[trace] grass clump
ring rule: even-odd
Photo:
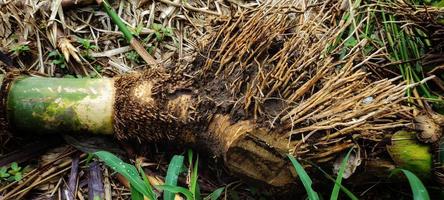
[[[178,186],[178,178],[185,171],[184,162],[184,156],[175,154],[169,163],[164,185],[156,185],[152,186],[148,180],[143,170],[140,166],[136,167],[123,161],[112,153],[105,151],[98,151],[93,154],[105,163],[109,167],[126,178],[130,183],[131,197],[135,200],[143,200],[145,197],[152,200],[158,199],[159,197],[155,191],[164,191],[163,198],[165,200],[174,200],[176,195],[177,194],[181,194],[188,200],[215,200],[219,198],[225,188],[223,187],[217,189],[206,197],[202,198],[199,186],[197,181],[198,177],[197,173],[198,169],[198,155],[195,162],[193,163],[193,152],[189,150],[188,154],[190,169],[188,173],[190,180],[188,187],[184,187]]]
[[[401,169],[394,169],[391,175],[399,172],[403,172],[407,178],[411,187],[413,195],[413,200],[429,200],[430,198],[428,193],[424,185],[418,177],[409,170]],[[344,171],[347,165],[348,160],[352,149],[350,149],[342,161],[336,180],[334,180],[325,172],[321,168],[321,170],[329,179],[334,181],[334,186],[332,192],[330,196],[330,200],[335,200],[339,199],[339,189],[343,190],[348,197],[353,200],[359,199],[349,191],[349,190],[342,186],[342,180]],[[313,190],[312,186],[312,182],[309,176],[305,170],[299,162],[292,156],[288,154],[288,156],[302,183],[306,191],[309,200],[317,200],[322,199],[318,193]]]
[[[434,67],[423,65],[423,59],[426,55],[433,47],[426,31],[422,25],[420,14],[415,15],[415,20],[412,20],[412,12],[422,12],[420,6],[425,4],[430,5],[439,4],[439,1],[424,1],[420,0],[411,2],[402,2],[390,0],[380,0],[375,2],[360,1],[356,1],[345,11],[343,16],[338,23],[344,25],[343,29],[338,35],[333,44],[328,48],[328,52],[337,54],[341,60],[362,45],[362,55],[366,57],[373,57],[367,66],[374,71],[381,73],[388,71],[392,73],[401,75],[406,84],[418,84],[418,86],[413,88],[408,88],[405,93],[409,102],[422,106],[425,101],[434,103],[435,108],[444,103],[442,96],[437,93],[426,83],[420,83]],[[387,62],[381,64],[380,60],[386,60]],[[345,48],[340,48],[342,43]]]

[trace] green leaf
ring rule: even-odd
[[[350,37],[344,44],[345,47],[352,47],[356,46],[358,42],[354,37]]]
[[[56,65],[59,65],[64,63],[64,60],[53,60],[52,63]]]
[[[186,188],[181,187],[177,186],[167,185],[156,185],[158,186],[154,186],[159,189],[164,190],[164,198],[166,193],[173,194],[173,200],[175,195],[174,194],[178,193],[183,194],[186,198],[188,200],[193,200],[193,196],[191,192]]]
[[[160,24],[154,23],[152,24],[151,25],[151,29],[155,30],[156,31],[160,31],[161,30],[163,26]]]
[[[16,172],[20,170],[20,168],[16,162],[13,162],[10,167],[11,167],[12,170]]]
[[[143,194],[141,193],[137,190],[130,184],[131,194],[131,200],[144,200]]]
[[[126,178],[134,188],[145,196],[150,197],[149,193],[146,189],[145,184],[139,175],[139,174],[136,168],[132,165],[128,164],[124,162],[119,158],[113,154],[109,152],[105,151],[100,151],[93,153],[108,166]]]
[[[178,177],[182,169],[183,165],[184,157],[179,155],[174,155],[169,164],[166,177],[165,182],[166,185],[171,186],[177,186],[177,183]],[[164,192],[164,200],[174,200],[174,193],[170,193],[172,192],[168,190]]]
[[[191,172],[190,177],[189,189],[193,194],[193,196],[195,200],[199,200],[201,199],[200,188],[199,188],[197,180],[198,180],[198,170],[199,156],[197,153],[197,157],[195,162],[193,166],[193,155],[193,154],[192,150],[189,150],[188,153],[189,164],[190,168],[192,165],[193,167],[193,171]]]
[[[146,176],[144,171],[141,167],[139,164],[138,169],[138,170],[143,179],[144,182],[148,192],[150,196],[147,196],[151,198],[149,199],[157,199],[157,196],[153,190],[153,188],[152,188],[150,183]]]
[[[14,176],[14,180],[16,181],[20,181],[22,178],[22,173],[21,172],[17,172]]]
[[[226,187],[223,187],[219,188],[212,192],[211,194],[204,198],[204,200],[217,200],[221,195],[225,188]]]
[[[165,36],[172,37],[173,36],[173,32],[171,28],[169,27],[164,29],[163,29]]]
[[[334,183],[336,183],[335,179],[332,178],[334,177],[332,177],[320,167],[314,163],[309,161],[306,161],[310,164],[316,168],[323,173],[324,176],[328,179]],[[345,187],[341,185],[339,185],[339,186],[344,193],[351,199],[354,200],[358,200],[358,198],[349,190]]]
[[[54,51],[51,51],[48,55],[49,58],[53,57],[57,57],[60,56],[59,52],[56,50],[52,50]]]
[[[90,49],[91,48],[91,44],[89,40],[81,38],[79,38],[79,44],[80,42],[85,49]]]
[[[410,184],[413,194],[413,200],[429,200],[430,198],[428,193],[425,187],[419,178],[409,170],[402,169],[400,170],[404,173],[408,180]]]
[[[305,188],[306,189],[309,200],[318,200],[320,199],[318,194],[312,189],[312,182],[310,178],[302,166],[293,156],[289,155],[287,155],[290,160],[292,163],[297,173]]]
[[[444,7],[444,0],[441,0],[441,1],[434,3],[433,6],[441,8],[442,7]]]
[[[7,172],[8,170],[8,168],[4,166],[0,168],[0,178],[7,178],[11,175]]]
[[[90,165],[89,164],[93,158],[95,154],[91,153],[88,153],[87,156],[86,161],[86,165]],[[66,78],[76,78],[72,76],[73,77],[67,77],[71,75],[67,75],[63,77]]]
[[[163,37],[161,33],[159,32],[155,32],[156,40],[158,41],[162,41],[163,39]]]
[[[339,191],[341,184],[344,171],[348,160],[351,152],[352,152],[353,148],[351,148],[346,155],[341,164],[341,166],[338,173],[333,190],[331,194],[330,200],[337,200],[339,195]]]

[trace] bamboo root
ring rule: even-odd
[[[282,186],[292,183],[295,179],[296,174],[285,156],[291,151],[287,141],[281,134],[259,126],[253,120],[234,120],[228,115],[206,110],[202,106],[202,98],[198,92],[194,91],[188,82],[159,70],[153,69],[143,73],[132,74],[114,78],[90,79],[68,79],[29,77],[22,76],[11,81],[7,97],[6,107],[8,124],[11,129],[23,132],[44,133],[81,133],[88,132],[96,134],[114,135],[121,140],[134,139],[152,142],[173,142],[179,144],[189,144],[208,151],[214,155],[222,158],[230,171],[246,178],[267,183],[274,186]],[[401,166],[410,161],[402,158],[398,159],[393,159]],[[388,147],[393,151],[401,149],[395,145],[402,144],[394,141],[392,146]],[[427,158],[427,150],[422,151]],[[427,147],[420,146],[416,148],[422,149]],[[423,172],[431,169],[425,167]],[[419,158],[414,162],[421,162]]]

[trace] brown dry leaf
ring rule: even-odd
[[[67,62],[69,62],[71,55],[77,62],[81,63],[81,60],[78,54],[80,52],[72,45],[70,40],[66,38],[60,38],[58,44],[58,46],[63,54],[66,61]]]
[[[343,178],[346,179],[350,177],[356,171],[357,167],[361,165],[362,161],[360,150],[360,148],[356,148],[358,149],[353,149],[349,156],[349,158],[347,161],[345,169],[343,174]],[[336,159],[333,165],[333,170],[334,174],[338,175],[341,165],[347,153],[343,153]]]

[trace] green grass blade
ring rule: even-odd
[[[204,198],[204,200],[216,200],[221,196],[223,191],[224,191],[225,187],[220,187],[222,188],[219,188],[212,192],[211,194]]]
[[[129,43],[133,37],[132,33],[131,32],[119,16],[114,10],[108,2],[109,1],[104,0],[100,1],[102,2],[101,5],[103,9],[108,15],[111,19],[118,27],[119,29],[123,34]]]
[[[189,172],[189,181],[190,179],[189,185],[189,189],[192,193],[194,198],[194,200],[200,200],[201,198],[200,188],[197,181],[198,179],[198,171],[199,155],[197,154],[195,163],[193,165],[193,152],[190,148],[188,151],[188,163],[190,167]]]
[[[314,163],[310,161],[306,161],[310,164],[316,168],[323,173],[324,176],[331,181],[336,184],[336,183],[335,179],[326,172],[320,167]],[[352,200],[358,200],[358,198],[349,190],[345,187],[341,185],[339,185],[339,186],[344,193]]]
[[[404,173],[408,180],[410,184],[413,194],[413,199],[416,200],[429,200],[430,198],[428,193],[425,187],[419,178],[414,174],[408,170],[401,169],[402,172]]]
[[[166,177],[165,182],[166,185],[175,187],[177,184],[178,177],[182,170],[183,165],[184,157],[179,155],[175,155],[170,162],[168,168]],[[164,193],[164,200],[174,200],[175,194],[170,191],[171,190],[166,190]]]
[[[333,190],[331,194],[330,200],[337,200],[339,195],[339,192],[342,181],[343,174],[348,160],[351,152],[352,152],[353,148],[349,150],[345,157],[342,161],[337,178],[336,177],[335,184]]]
[[[136,190],[141,193],[145,196],[150,198],[152,199],[154,198],[150,195],[146,189],[146,187],[137,170],[133,165],[128,164],[124,162],[119,158],[113,154],[109,152],[105,151],[100,151],[93,153],[108,166],[112,168],[112,169],[120,174],[125,177]]]
[[[131,196],[131,200],[144,200],[143,194],[141,193],[137,190],[130,184]]]
[[[183,194],[186,198],[188,200],[193,200],[193,194],[186,188],[181,187],[177,186],[167,185],[157,185],[159,186],[154,186],[159,189],[164,190],[164,194],[169,193],[169,194],[173,194],[173,200],[174,198],[174,194],[178,193]]]
[[[312,189],[312,182],[310,178],[302,166],[293,156],[289,155],[287,155],[290,160],[292,163],[297,173],[307,192],[307,193],[309,200],[318,200],[320,199],[318,194]]]
[[[190,183],[191,181],[191,186],[190,190],[195,198],[195,200],[199,200],[201,199],[200,194],[199,188],[197,180],[198,180],[198,168],[199,156],[197,155],[195,163],[193,167],[193,171],[192,173]]]
[[[152,187],[149,181],[146,176],[144,171],[140,165],[138,166],[138,170],[140,174],[141,175],[146,187],[149,194],[150,199],[157,199],[157,196]]]

